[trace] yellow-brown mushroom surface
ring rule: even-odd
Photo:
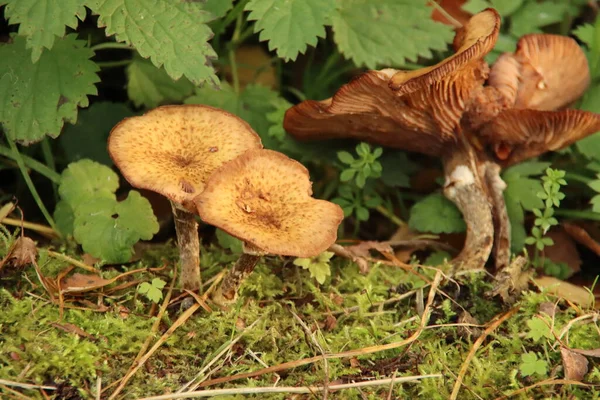
[[[225,111],[202,105],[160,106],[143,115],[125,119],[112,129],[108,145],[110,155],[125,177],[134,187],[148,189],[162,194],[175,202],[182,204],[190,201],[204,189],[204,185],[210,174],[224,163],[251,149],[263,148],[260,139],[247,123],[236,116]]]
[[[271,150],[250,150],[217,170],[206,183],[205,190],[194,200],[203,221],[218,227],[267,253],[300,257],[312,257],[327,249],[336,239],[338,226],[343,218],[343,212],[339,206],[330,202],[311,198],[312,190],[308,172],[304,166],[282,154]]]

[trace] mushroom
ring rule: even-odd
[[[204,191],[194,199],[199,214],[203,221],[213,225],[244,241],[244,252],[235,264],[213,296],[214,302],[224,305],[234,301],[239,287],[244,279],[252,272],[260,257],[268,253],[287,256],[306,257],[314,257],[327,249],[336,241],[337,229],[343,218],[343,212],[339,206],[330,202],[312,198],[312,187],[307,169],[301,164],[280,153],[269,150],[250,150],[219,168],[208,180]]]
[[[553,35],[528,35],[519,40],[516,53],[502,55],[491,70],[483,58],[495,46],[500,26],[500,16],[494,9],[487,9],[475,15],[461,28],[457,30],[453,45],[456,53],[435,65],[413,71],[392,70],[368,71],[340,88],[332,98],[321,101],[307,100],[289,109],[284,119],[284,128],[297,139],[354,138],[398,149],[416,152],[442,158],[446,179],[443,192],[461,211],[468,226],[464,248],[453,262],[459,269],[483,268],[494,246],[496,267],[504,268],[510,260],[510,227],[502,193],[506,185],[499,176],[501,167],[563,147],[600,129],[599,115],[577,110],[555,110],[571,103],[582,94],[589,82],[589,71],[584,53],[572,39]],[[562,85],[568,85],[568,94]]]
[[[203,191],[207,178],[221,165],[250,149],[262,148],[260,138],[247,123],[234,115],[219,109],[200,105],[159,106],[143,115],[124,119],[112,129],[108,142],[108,149],[111,157],[125,178],[132,186],[153,191],[165,196],[171,201],[175,224],[181,265],[180,285],[185,289],[196,291],[200,288],[201,282],[199,259],[200,252],[198,233],[198,225],[195,219],[193,198]]]

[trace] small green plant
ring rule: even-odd
[[[382,165],[377,159],[382,156],[383,151],[381,147],[375,148],[371,153],[371,146],[368,144],[363,142],[356,146],[356,152],[358,157],[354,158],[351,153],[344,151],[339,151],[337,154],[339,160],[348,167],[343,170],[340,176],[340,182],[350,182],[353,178],[357,187],[362,188],[364,187],[368,178],[380,178],[382,171]]]
[[[320,284],[325,283],[327,277],[331,275],[330,261],[334,253],[326,251],[317,256],[310,258],[296,258],[293,263],[298,266],[309,271],[311,277],[315,279]]]
[[[549,339],[553,339],[553,336],[547,323],[540,317],[534,316],[526,322],[529,329],[526,337],[532,339],[536,344],[543,338]]]
[[[538,355],[534,352],[529,352],[522,354],[521,359],[522,360],[519,365],[519,369],[523,377],[530,376],[534,374],[537,374],[544,377],[547,373],[548,366],[548,362],[542,359],[538,359]]]
[[[143,294],[146,298],[155,303],[158,303],[163,297],[162,290],[166,284],[166,282],[159,278],[155,278],[150,282],[143,282],[139,285],[138,290],[139,293]]]
[[[567,185],[565,178],[565,171],[546,168],[546,176],[542,176],[542,186],[543,190],[537,193],[537,197],[543,201],[543,208],[535,208],[532,210],[535,216],[534,225],[531,230],[531,235],[524,240],[526,244],[535,246],[535,251],[533,265],[537,268],[544,268],[544,263],[540,258],[540,254],[545,247],[554,245],[553,240],[545,235],[552,226],[558,225],[558,220],[554,217],[556,208],[560,207],[560,203],[566,196],[560,191],[561,187]],[[552,268],[545,272],[556,272]]]

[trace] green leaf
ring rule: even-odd
[[[55,220],[58,229],[60,233],[64,236],[72,235],[74,228],[74,212],[72,208],[66,200],[60,200],[56,205],[53,216]]]
[[[571,32],[576,36],[583,42],[590,47],[594,43],[595,29],[593,25],[587,23],[579,26]]]
[[[109,133],[114,126],[123,119],[132,115],[132,111],[123,103],[100,102],[96,102],[88,108],[81,111],[75,124],[66,125],[59,139],[60,144],[65,154],[66,161],[71,162],[83,159],[90,159],[109,166],[113,164],[111,159],[108,153],[106,145]]]
[[[522,361],[519,366],[522,376],[526,377],[535,374],[546,376],[548,364],[547,361],[538,359],[537,353],[531,352],[527,353],[523,353],[521,357]]]
[[[405,152],[397,151],[385,151],[379,160],[382,168],[381,175],[381,179],[385,185],[392,187],[401,187],[406,188],[410,187],[410,175],[411,175],[418,170],[417,164],[410,160]]]
[[[296,265],[308,270],[312,278],[316,279],[319,284],[324,284],[327,278],[327,277],[331,275],[331,271],[329,263],[331,258],[334,254],[331,252],[323,252],[318,256],[310,258],[296,258],[293,263]]]
[[[157,304],[163,297],[162,290],[166,284],[166,282],[159,278],[154,278],[151,283],[143,282],[139,285],[138,289],[139,293],[144,294],[147,298]]]
[[[193,96],[185,100],[185,104],[204,104],[223,109],[236,115],[248,122],[252,127],[261,137],[266,148],[272,148],[277,146],[278,142],[268,134],[271,124],[266,116],[275,110],[274,102],[278,99],[278,94],[274,91],[266,87],[258,85],[248,85],[239,95],[228,85],[224,83],[219,91],[209,88],[198,88]]]
[[[431,8],[427,6],[428,0],[383,0],[379,1],[363,0],[337,0],[337,9],[332,18],[334,37],[340,51],[347,57],[353,60],[357,66],[364,66],[373,69],[380,65],[390,66],[395,65],[402,65],[408,60],[416,61],[419,57],[432,58],[431,49],[440,50],[445,50],[452,37],[451,27],[436,22],[431,19]]]
[[[100,258],[110,263],[127,262],[134,253],[133,245],[140,240],[149,240],[158,232],[159,226],[149,201],[135,191],[131,191],[125,201],[119,202],[114,198],[98,197],[79,205],[75,210],[74,237],[80,243],[85,251],[95,257]]]
[[[355,175],[356,171],[357,170],[351,169],[345,169],[340,175],[340,181],[343,182],[347,182],[353,179]]]
[[[97,91],[94,85],[99,79],[96,73],[98,68],[95,63],[89,60],[94,55],[91,50],[84,47],[85,42],[76,40],[76,35],[68,35],[64,38],[57,40],[51,50],[43,52],[37,63],[31,64],[30,53],[25,47],[25,38],[18,36],[13,37],[13,43],[0,45],[0,58],[2,62],[0,68],[0,120],[7,135],[11,139],[27,144],[41,140],[46,135],[53,137],[58,136],[65,120],[74,123],[77,118],[77,107],[88,107],[88,95],[95,95]]]
[[[86,5],[99,15],[98,22],[100,27],[106,27],[106,36],[116,35],[117,41],[129,44],[136,48],[142,57],[151,59],[154,65],[158,67],[164,65],[166,72],[174,79],[179,79],[183,74],[196,85],[206,82],[217,86],[218,80],[210,61],[216,58],[216,54],[208,42],[212,36],[212,32],[206,24],[213,16],[209,13],[203,10],[201,2],[154,0],[87,0]]]
[[[215,19],[224,17],[227,13],[233,6],[233,0],[206,0],[202,7],[206,11],[212,14]]]
[[[444,251],[436,251],[431,254],[423,261],[423,265],[432,266],[434,267],[442,265],[452,258],[452,257],[448,252]]]
[[[492,7],[492,5],[489,1],[483,0],[468,0],[462,7],[462,9],[472,14],[475,14],[487,8]]]
[[[39,60],[44,48],[49,49],[53,47],[56,37],[63,37],[65,33],[65,26],[75,29],[78,24],[77,18],[84,20],[86,13],[84,6],[85,0],[1,0],[0,6],[6,4],[5,17],[9,20],[9,24],[19,24],[18,36],[26,36],[26,48],[31,50],[31,61],[35,63]]]
[[[492,5],[498,12],[502,16],[509,16],[522,6],[524,0],[491,0]]]
[[[346,151],[339,151],[337,154],[338,158],[342,163],[347,164],[351,164],[355,161],[353,156],[348,152]]]
[[[216,235],[219,245],[224,248],[229,249],[232,253],[237,254],[241,254],[243,251],[243,244],[241,240],[237,238],[230,235],[223,230],[216,228]]]
[[[507,212],[511,227],[511,252],[518,255],[524,248],[527,235],[524,225],[524,212],[520,202],[516,199],[505,194],[505,200]]]
[[[286,111],[293,105],[286,100],[280,97],[278,97],[271,102],[275,109],[266,115],[267,119],[271,125],[268,130],[268,135],[281,141],[285,141],[288,136],[286,132],[283,127],[283,123]]]
[[[465,223],[460,212],[452,202],[445,198],[442,194],[437,193],[428,196],[416,203],[412,208],[410,212],[409,223],[410,228],[421,232],[444,233],[456,233],[465,231],[466,227]]]
[[[305,53],[307,45],[316,46],[318,37],[325,37],[325,25],[330,15],[335,11],[335,0],[251,0],[244,8],[250,12],[248,20],[256,20],[254,32],[260,32],[259,40],[269,42],[269,50],[276,50],[278,56],[286,61],[295,59],[299,53]]]
[[[170,103],[177,103],[181,101],[192,94],[194,90],[194,85],[186,78],[182,77],[178,80],[173,80],[166,72],[163,68],[158,68],[148,60],[136,56],[128,66],[126,70],[127,78],[127,90],[128,96],[133,102],[136,107],[143,106],[147,108],[154,108],[161,104]]]
[[[537,317],[532,317],[534,318],[528,319],[526,323],[529,329],[526,337],[532,339],[535,343],[539,342],[541,338],[553,339],[553,336],[548,325],[541,318]]]
[[[67,202],[73,210],[77,209],[80,205],[99,197],[112,199],[119,185],[119,179],[117,175],[111,168],[90,160],[85,159],[71,164],[63,171],[59,188],[59,193],[62,200]]]
[[[510,31],[515,37],[519,37],[528,33],[542,32],[537,28],[539,28],[562,21],[566,14],[569,6],[568,2],[559,3],[545,2],[541,3],[533,2],[528,2],[511,16],[511,22]]]

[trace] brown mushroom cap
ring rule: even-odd
[[[108,143],[109,152],[113,160],[129,183],[135,187],[155,191],[180,204],[189,202],[204,189],[205,182],[211,173],[223,164],[250,149],[262,148],[260,138],[247,123],[234,115],[219,109],[201,105],[179,105],[158,107],[141,116],[127,118],[115,126],[111,132]]]
[[[542,154],[548,151],[558,150],[567,146],[574,142],[600,130],[600,115],[590,112],[577,110],[544,111],[511,109],[500,112],[496,118],[484,125],[478,135],[486,142],[492,145],[497,157],[505,167]]]
[[[569,37],[549,34],[531,34],[522,37],[517,44],[517,49],[514,54],[506,53],[500,57],[492,67],[488,83],[503,92],[511,101],[514,108],[525,108],[541,110],[555,110],[570,104],[582,95],[590,83],[590,73],[586,56],[576,41]]]
[[[343,86],[332,98],[321,101],[305,101],[289,109],[284,119],[284,128],[297,139],[304,140],[339,138],[354,138],[390,147],[437,156],[457,140],[456,134],[462,115],[473,92],[481,86],[487,77],[488,68],[483,58],[492,48],[498,34],[500,19],[496,11],[488,9],[472,17],[471,21],[456,34],[455,42],[459,52],[434,66],[412,71],[400,71],[392,69],[369,71]]]
[[[271,150],[251,150],[219,168],[208,180],[204,191],[194,200],[203,221],[218,227],[232,235],[268,253],[301,257],[310,257],[320,254],[336,241],[337,229],[343,218],[343,212],[339,206],[330,202],[312,198],[311,184],[308,172],[304,166],[282,154]]]
[[[454,41],[455,54],[432,66],[412,71],[399,71],[390,79],[390,87],[399,94],[411,93],[440,81],[450,75],[464,76],[472,79],[472,76],[465,76],[467,71],[460,71],[469,65],[471,70],[480,69],[483,62],[483,57],[493,49],[499,33],[500,25],[500,17],[496,10],[490,8],[482,11],[472,17],[467,24],[457,31]]]

